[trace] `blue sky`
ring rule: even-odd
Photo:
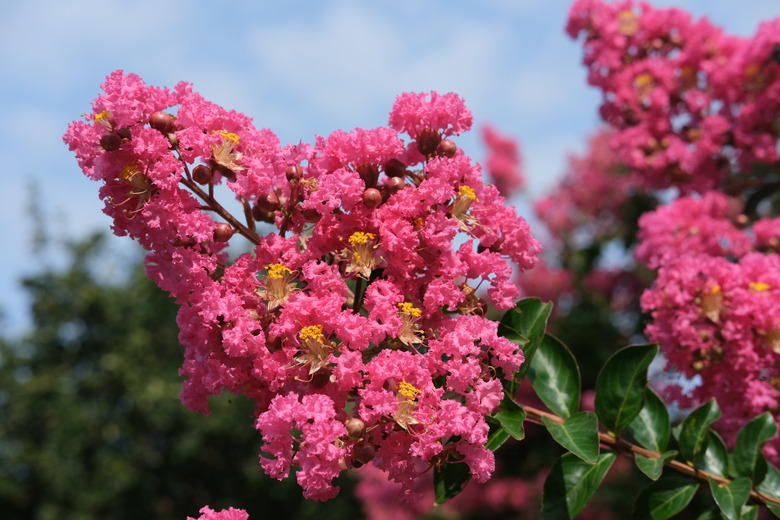
[[[4,159],[4,202],[0,207],[4,243],[0,257],[0,300],[6,332],[19,333],[29,324],[18,279],[48,265],[60,265],[57,258],[32,255],[30,203],[40,208],[49,235],[75,238],[110,226],[97,197],[98,185],[84,178],[60,138],[69,122],[87,110],[106,74],[118,68],[137,73],[150,84],[172,86],[182,80],[189,81],[208,99],[252,116],[257,126],[273,129],[283,142],[312,141],[314,134],[384,125],[396,95],[405,91],[454,91],[463,96],[475,117],[475,127],[487,122],[520,139],[532,196],[550,189],[564,168],[566,153],[581,150],[587,134],[597,125],[598,93],[586,86],[580,47],[563,33],[569,2],[555,0],[401,1],[235,1],[228,3],[200,0],[28,0],[0,2],[0,150]],[[760,21],[780,16],[778,0],[745,0],[739,1],[681,0],[653,2],[658,6],[676,5],[725,27],[726,31],[748,37]],[[476,131],[457,140],[476,159],[483,157]],[[126,246],[124,238],[110,242],[120,251]],[[28,189],[31,182],[38,186],[33,197]]]

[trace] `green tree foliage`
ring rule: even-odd
[[[269,512],[280,518],[354,518],[361,515],[349,492],[325,504],[303,501],[293,479],[278,483],[263,474],[257,460],[259,436],[252,428],[252,403],[225,396],[211,401],[213,413],[207,418],[186,410],[178,400],[181,379],[177,373],[183,354],[177,341],[176,307],[144,274],[140,256],[120,262],[110,260],[100,235],[65,247],[68,261],[64,269],[49,269],[23,282],[31,301],[34,329],[21,340],[0,339],[0,514],[3,519],[182,519],[198,516],[198,509],[207,503],[215,508],[232,506],[244,508],[255,518],[267,517]],[[106,284],[106,270],[121,274]]]

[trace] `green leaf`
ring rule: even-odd
[[[639,444],[649,450],[661,453],[667,448],[671,428],[670,417],[666,406],[659,396],[650,388],[645,388],[644,397],[644,405],[639,413],[628,426],[629,431]]]
[[[515,380],[520,381],[525,377],[536,350],[543,337],[547,320],[552,308],[552,303],[543,303],[537,298],[527,298],[519,301],[514,308],[506,312],[499,323],[498,331],[499,335],[506,338],[515,343],[522,349],[526,360],[515,375]]]
[[[565,345],[556,338],[545,334],[531,361],[528,376],[538,396],[551,411],[565,419],[579,410],[581,385],[581,379],[579,369],[574,357]]]
[[[486,448],[492,451],[495,451],[505,443],[510,437],[509,433],[499,424],[491,424],[487,442],[486,443]]]
[[[648,519],[655,520],[665,520],[683,510],[694,496],[699,487],[698,483],[686,478],[673,476],[657,480],[641,491],[634,504],[633,518],[640,520]]]
[[[714,499],[724,517],[728,520],[739,520],[741,516],[741,512],[743,507],[747,501],[751,490],[751,482],[749,478],[745,477],[739,477],[726,484],[720,484],[708,477],[709,486]]]
[[[765,412],[749,422],[739,431],[732,455],[735,470],[738,475],[749,477],[754,484],[759,484],[764,478],[767,472],[767,463],[761,452],[763,445],[777,433],[777,425],[772,415]]]
[[[434,480],[435,500],[436,504],[442,504],[459,494],[468,482],[470,478],[470,470],[468,464],[461,462],[454,463],[446,463],[434,469]]]
[[[608,452],[602,454],[594,465],[587,463],[570,453],[564,454],[553,466],[544,484],[542,511],[543,516],[548,520],[566,520],[575,518],[582,510],[601,482],[617,456],[613,453]]]
[[[714,398],[692,412],[684,421],[681,428],[678,440],[680,451],[684,458],[697,467],[700,463],[708,446],[709,434],[709,428],[711,424],[721,417],[721,412]]]
[[[663,471],[663,468],[667,461],[674,458],[678,452],[674,450],[663,452],[659,458],[651,458],[638,454],[635,455],[635,463],[638,468],[641,471],[652,480],[657,480],[661,475]]]
[[[617,434],[630,424],[643,408],[645,388],[647,384],[647,369],[657,353],[658,349],[657,345],[638,345],[624,348],[615,353],[609,358],[600,372],[596,384],[595,408],[599,419],[611,432]]]
[[[758,518],[759,507],[756,505],[747,505],[743,507],[741,513],[741,520],[757,520]]]
[[[709,430],[707,446],[706,450],[700,464],[701,469],[715,475],[724,477],[728,476],[729,470],[729,455],[724,442],[720,436],[714,430]]]
[[[555,441],[581,459],[589,463],[596,463],[599,453],[598,422],[596,415],[591,412],[583,411],[575,414],[566,419],[562,424],[556,422],[543,416],[542,420]]]
[[[776,499],[780,499],[780,470],[772,464],[768,463],[766,476],[757,487],[757,490],[762,493]],[[775,516],[780,517],[780,505],[769,503],[768,502],[767,507]]]
[[[770,463],[767,463],[767,472],[764,479],[757,486],[757,490],[772,497],[780,499],[780,471],[777,467]]]
[[[514,438],[521,441],[524,437],[524,430],[523,423],[526,417],[526,412],[511,399],[505,395],[500,404],[501,410],[494,415],[506,432]]]

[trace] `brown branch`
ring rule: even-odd
[[[610,433],[598,432],[600,443],[608,446],[615,451],[631,456],[641,455],[651,459],[661,458],[662,454],[641,447],[619,438]],[[709,478],[720,484],[729,484],[732,480],[702,470],[678,460],[670,460],[665,463],[666,466],[684,475],[703,481]],[[563,424],[564,419],[551,413],[517,403],[526,412],[526,420],[544,426],[543,417],[557,424]],[[766,504],[770,503],[780,505],[780,499],[774,498],[752,488],[749,495],[754,499]]]

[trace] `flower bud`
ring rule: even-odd
[[[433,154],[441,141],[441,136],[435,131],[429,128],[426,128],[421,131],[417,138],[417,148],[423,155],[427,157]]]
[[[365,423],[360,418],[353,417],[346,420],[344,424],[347,430],[349,438],[353,440],[360,440],[364,438],[366,431],[366,427]]]
[[[302,168],[298,165],[294,165],[292,166],[288,166],[285,171],[285,174],[288,181],[291,181],[295,179],[300,179],[303,174]]]
[[[364,162],[357,165],[356,168],[357,171],[360,175],[366,186],[366,187],[371,188],[376,186],[379,175],[379,170],[377,166],[371,163]]]
[[[393,194],[401,190],[405,185],[405,180],[401,177],[391,177],[387,180],[386,184],[389,194]]]
[[[205,185],[211,182],[213,177],[213,171],[206,165],[201,164],[196,166],[193,170],[192,174],[193,178],[198,184]]]
[[[448,158],[452,158],[456,154],[457,150],[457,146],[452,140],[448,139],[443,139],[437,146],[435,152],[436,156],[443,156]]]
[[[101,136],[100,141],[100,145],[104,150],[109,151],[114,151],[119,149],[121,145],[122,140],[120,136],[113,132],[107,132]]]
[[[116,129],[115,131],[116,133],[121,139],[126,140],[130,140],[132,137],[129,127],[122,127],[124,128]]]
[[[226,223],[222,222],[217,224],[214,231],[213,236],[215,242],[227,242],[232,236],[234,232],[232,227]]]
[[[281,337],[269,334],[266,338],[266,347],[270,353],[274,353],[282,349],[282,341]]]
[[[385,174],[389,177],[404,177],[406,173],[406,165],[398,159],[393,158],[389,160],[385,163],[384,168]]]
[[[301,215],[305,218],[307,222],[315,222],[320,221],[321,215],[316,209],[312,208],[306,208],[301,210]]]
[[[271,213],[277,211],[281,205],[278,197],[275,192],[271,191],[261,196],[260,196],[256,202],[258,209],[264,213]]]
[[[362,199],[364,206],[370,209],[373,209],[379,206],[382,202],[382,194],[378,189],[374,188],[367,188],[363,193]]]
[[[371,461],[375,456],[376,451],[374,445],[364,441],[354,445],[353,450],[353,467],[359,467]]]
[[[151,127],[159,131],[164,135],[166,135],[175,131],[175,116],[163,111],[156,111],[149,116],[149,123]]]

